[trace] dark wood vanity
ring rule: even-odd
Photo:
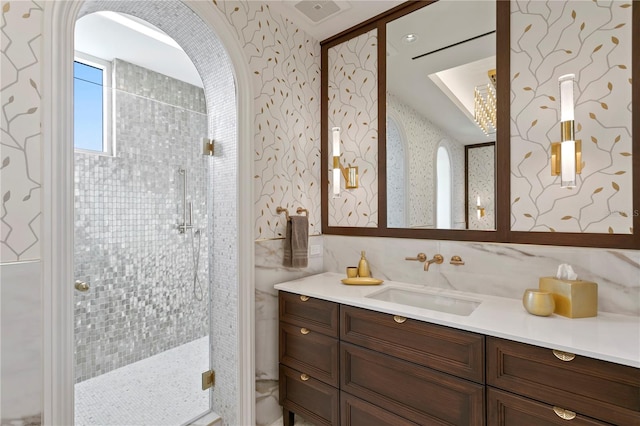
[[[640,425],[640,369],[475,333],[286,292],[279,291],[280,346],[280,402],[283,408],[285,426],[293,425],[295,413],[318,425],[510,425],[514,426],[563,424],[569,420],[578,425]]]

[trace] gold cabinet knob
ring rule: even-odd
[[[558,350],[554,350],[552,351],[555,357],[565,362],[572,361],[576,356],[575,354]]]
[[[305,335],[309,334],[310,331],[306,328],[301,328],[300,330],[301,334]]]
[[[555,406],[554,405],[553,410],[557,416],[565,420],[571,420],[575,418],[576,417],[576,413],[572,411]]]
[[[307,374],[303,373],[302,373],[300,377],[300,378],[302,381],[306,381],[309,380],[309,376]]]
[[[309,296],[305,296],[301,295],[300,298],[301,301],[305,302],[309,300]]]
[[[407,319],[406,317],[398,316],[397,315],[393,317],[393,318],[395,322],[400,324],[404,323]]]

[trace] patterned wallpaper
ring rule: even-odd
[[[1,45],[1,73],[0,82],[2,115],[1,122],[0,161],[0,195],[2,199],[2,207],[0,213],[0,262],[7,262],[31,260],[40,258],[39,234],[40,230],[40,218],[41,178],[40,174],[41,114],[40,108],[41,96],[41,74],[40,63],[42,38],[41,34],[42,8],[39,3],[32,1],[2,2]]]
[[[405,164],[408,162],[406,148],[407,141],[403,131],[391,116],[387,114],[386,121],[386,142],[387,154],[386,158],[387,202],[387,226],[391,228],[403,228],[407,226],[406,207],[409,200],[407,200],[408,187]]]
[[[632,234],[632,206],[631,69],[632,1],[592,2],[572,0],[567,2],[511,1],[511,210],[511,228],[516,231],[613,233]],[[568,73],[576,74],[575,94],[576,138],[582,140],[584,169],[577,179],[578,185],[575,189],[560,189],[559,178],[551,176],[549,167],[550,143],[559,140],[559,98],[558,77]]]
[[[358,167],[359,179],[359,188],[345,191],[343,178],[340,197],[329,196],[329,226],[378,227],[378,175],[377,171],[378,153],[378,118],[377,31],[375,29],[331,48],[328,52],[328,93],[329,129],[336,126],[341,127],[341,161],[343,166],[352,165]],[[331,158],[328,164],[333,164]]]
[[[467,165],[468,181],[468,207],[469,229],[480,230],[495,229],[496,220],[495,213],[495,146],[482,146],[468,149],[468,161]],[[477,196],[480,196],[481,206],[485,208],[485,216],[479,219],[477,218]]]
[[[254,150],[255,154],[254,187],[256,200],[255,239],[282,237],[285,232],[285,217],[276,213],[277,206],[288,208],[290,213],[301,207],[309,210],[310,234],[319,234],[321,230],[320,221],[320,97],[320,47],[318,42],[296,27],[290,20],[272,12],[267,3],[255,1],[214,1],[218,8],[223,12],[244,48],[246,57],[254,76],[255,112],[255,129]]]
[[[444,146],[449,153],[453,172],[452,181],[452,223],[454,228],[464,228],[465,224],[464,199],[464,146],[455,140],[413,109],[399,100],[395,95],[387,92],[387,113],[395,120],[407,139],[409,166],[408,165],[409,187],[409,220],[408,227],[427,228],[435,227],[435,201],[436,196],[435,179],[435,164],[436,154],[438,146]]]

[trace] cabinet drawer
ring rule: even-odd
[[[487,406],[488,424],[496,426],[546,425],[596,426],[604,426],[609,424],[590,419],[580,415],[576,415],[569,423],[554,412],[554,407],[529,399],[488,387],[487,392]]]
[[[341,390],[349,393],[409,420],[420,424],[439,425],[483,425],[485,417],[484,406],[484,386],[421,366],[350,344],[341,342]]]
[[[335,387],[339,385],[339,367],[338,340],[315,331],[280,322],[279,354],[280,362],[285,365],[296,369]]]
[[[426,323],[420,321],[409,319],[401,323],[396,322],[393,315],[341,305],[341,340],[346,341],[425,366],[484,384],[484,336],[474,333]]]
[[[418,424],[397,416],[397,415],[369,403],[345,392],[341,392],[341,425],[346,426],[419,426]]]
[[[279,291],[279,319],[296,326],[302,327],[331,336],[338,337],[339,305],[335,303],[291,293]]]
[[[315,423],[321,425],[339,425],[339,391],[335,388],[311,377],[306,377],[300,372],[285,366],[281,364],[279,377],[280,397],[280,404],[287,410],[294,412]]]
[[[493,386],[607,422],[623,425],[640,425],[640,370],[635,368],[579,356],[569,361],[563,361],[557,358],[552,350],[520,343],[495,338],[487,337],[487,383]]]

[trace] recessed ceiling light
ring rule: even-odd
[[[413,43],[418,40],[418,35],[416,34],[411,33],[402,37],[402,40],[403,42],[408,44]]]

